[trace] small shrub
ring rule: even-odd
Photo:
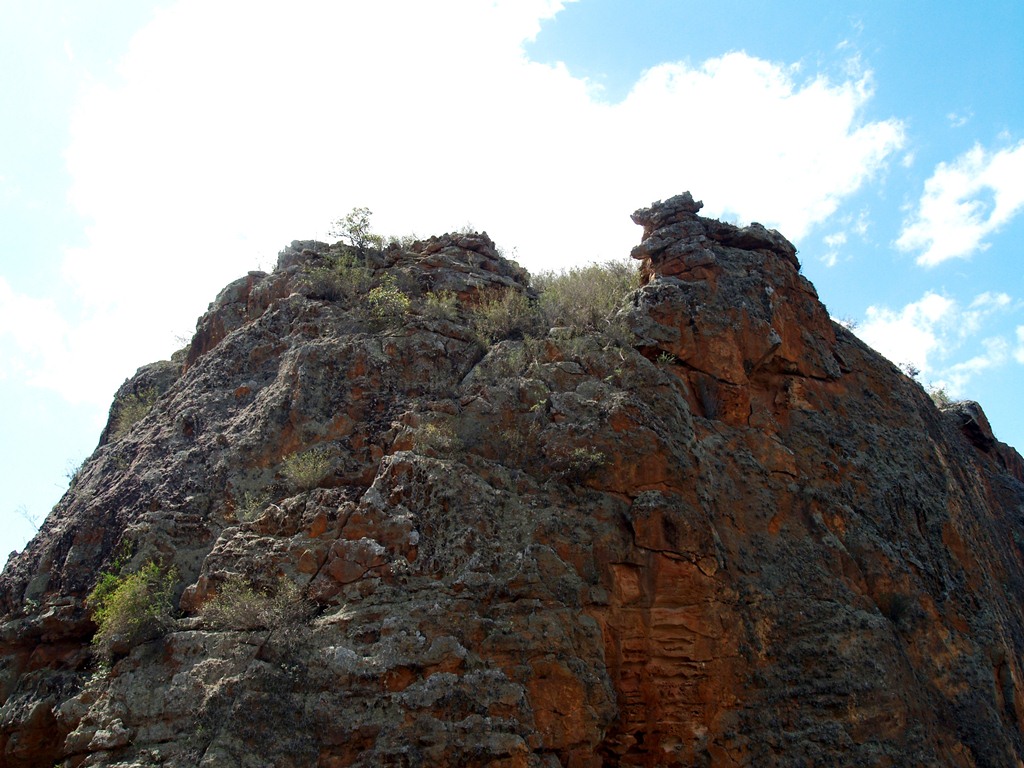
[[[679,362],[676,356],[666,351],[661,351],[656,359],[656,364],[663,367],[677,364]]]
[[[84,466],[85,461],[84,459],[76,464],[69,459],[66,463],[65,476],[68,481],[70,487],[74,486],[78,479]]]
[[[246,491],[243,495],[239,503],[236,508],[236,517],[239,521],[248,522],[256,519],[261,515],[269,500],[268,494],[263,491]]]
[[[404,250],[408,250],[421,239],[414,233],[410,233],[410,234],[398,236],[391,236],[387,238],[388,245],[397,247]]]
[[[309,294],[311,298],[333,301],[355,298],[369,290],[372,284],[372,271],[361,263],[356,254],[346,251],[329,254],[319,265],[313,267],[304,277],[309,287]]]
[[[898,367],[909,377],[916,380],[921,372],[920,368],[910,361],[899,364]]]
[[[933,387],[929,389],[928,393],[935,406],[940,409],[948,407],[956,402],[948,393],[944,387]]]
[[[120,575],[107,572],[102,574],[100,580],[87,598],[87,603],[92,610],[97,629],[92,641],[97,647],[101,655],[109,659],[117,650],[126,650],[159,634],[166,628],[171,618],[173,590],[178,577],[174,568],[164,571],[152,560],[135,573]]]
[[[232,574],[223,583],[215,596],[206,602],[200,610],[200,617],[214,628],[236,630],[273,629],[287,623],[293,623],[301,619],[305,612],[305,603],[300,598],[298,587],[286,578],[280,580],[274,593],[270,594],[257,590],[240,575]]]
[[[442,320],[455,320],[458,316],[458,295],[451,291],[442,291],[437,293],[429,293],[426,298],[424,305],[424,315],[431,319]]]
[[[284,459],[282,473],[295,490],[307,491],[317,487],[324,477],[332,467],[330,458],[324,448],[315,448],[302,452],[298,452],[291,454]]]
[[[369,291],[365,300],[370,314],[375,320],[387,323],[399,322],[409,310],[411,302],[408,296],[398,288],[394,277],[386,274],[382,279],[381,284]]]
[[[842,316],[844,317],[832,318],[835,322],[847,330],[854,331],[859,327],[859,321],[855,318],[851,316]]]
[[[483,344],[488,346],[494,342],[506,339],[522,339],[537,334],[540,326],[540,315],[537,308],[526,295],[519,291],[509,289],[499,297],[482,303],[475,308],[474,328],[478,337]]]
[[[427,455],[450,456],[457,454],[463,447],[462,443],[451,424],[444,422],[431,422],[420,425],[413,434],[414,446],[416,451]]]
[[[113,435],[115,439],[121,437],[125,434],[152,409],[159,395],[158,391],[153,386],[125,396],[119,404],[113,427]]]

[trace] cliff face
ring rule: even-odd
[[[324,267],[343,252],[320,243],[293,243],[272,274],[250,273],[217,296],[182,360],[145,367],[117,393],[112,417],[132,398],[156,397],[154,407],[133,426],[112,425],[36,538],[0,576],[0,754],[12,766],[683,765],[719,766],[814,765],[1022,766],[1024,699],[1024,461],[996,439],[975,403],[937,410],[922,389],[828,317],[785,238],[756,224],[742,229],[698,216],[689,193],[639,211],[641,288],[625,298],[612,334],[568,328],[480,341],[473,324],[487,301],[514,294],[534,301],[527,274],[499,256],[486,235],[450,235],[375,253],[339,287]],[[173,613],[149,633],[93,645],[95,605],[84,600],[104,573],[133,574],[152,562],[171,576]]]

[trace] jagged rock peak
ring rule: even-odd
[[[654,230],[675,222],[690,214],[697,214],[703,207],[703,201],[694,201],[691,192],[687,191],[681,194],[671,197],[664,201],[655,201],[650,207],[637,209],[631,216],[633,222],[644,227],[644,240]]]
[[[796,256],[796,248],[776,230],[770,230],[756,222],[742,228],[725,222],[698,216],[697,212],[703,207],[702,201],[695,202],[688,191],[662,202],[657,202],[632,214],[633,221],[644,227],[642,241],[631,253],[632,257],[642,261],[645,278],[654,273],[670,275],[679,273],[709,257],[711,245],[758,252],[765,256],[775,255],[787,261],[798,271],[800,266]]]
[[[615,295],[584,323],[530,324],[546,301],[485,234],[455,233],[374,250],[299,240],[282,252],[274,273],[253,272],[226,286],[199,321],[189,352],[165,364],[146,366],[119,390],[103,440],[29,546],[0,574],[0,765],[21,768],[449,766],[673,765],[737,768],[825,765],[1020,766],[1024,749],[1024,461],[998,440],[974,403],[938,410],[919,385],[830,320],[784,237],[757,224],[742,228],[698,216],[700,205],[687,193],[633,214],[645,233],[637,250],[643,285],[597,269],[588,285],[562,283],[577,310],[605,279]],[[102,595],[121,608],[104,617]]]

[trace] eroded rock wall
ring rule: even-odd
[[[152,411],[122,436],[109,432],[36,538],[0,576],[0,746],[7,766],[702,765],[1019,765],[1022,744],[1024,488],[1020,455],[996,440],[976,404],[938,411],[922,389],[828,317],[785,238],[756,224],[742,229],[702,217],[688,193],[639,211],[641,288],[625,299],[619,317],[630,341],[562,328],[540,337],[481,342],[473,330],[474,307],[509,290],[534,299],[526,273],[500,257],[486,235],[450,235],[369,255],[369,270],[390,275],[413,303],[402,324],[381,321],[355,302],[322,296],[310,276],[334,251],[322,243],[294,243],[272,274],[253,273],[225,288],[204,317],[183,360],[142,371],[118,396],[154,386],[161,394]],[[178,616],[158,637],[116,650],[110,668],[97,668],[87,594],[117,557],[127,571],[153,560],[176,568]],[[294,589],[295,610],[233,626],[213,623],[203,609],[237,575],[266,592]],[[328,463],[310,488],[297,488],[284,471],[289,456],[313,449]],[[444,311],[427,308],[429,296],[457,297]]]

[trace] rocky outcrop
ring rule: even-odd
[[[156,389],[152,410],[116,437],[111,429],[36,537],[0,576],[0,750],[9,766],[769,765],[1019,765],[1024,752],[1023,486],[1019,453],[997,441],[976,403],[939,411],[918,385],[829,319],[785,238],[756,224],[741,228],[700,217],[689,193],[638,211],[640,288],[624,298],[614,335],[569,329],[482,341],[473,326],[488,303],[510,293],[535,302],[526,272],[500,257],[487,235],[456,234],[368,253],[353,268],[349,249],[314,242],[292,243],[271,274],[253,273],[227,287],[210,307],[182,361],[142,370],[118,396]],[[99,664],[94,609],[85,599],[103,573],[132,573],[151,561],[176,575],[175,613],[159,633],[108,647],[108,664]],[[367,291],[370,285],[406,296],[400,312]],[[249,586],[246,600],[225,601],[240,580]]]

